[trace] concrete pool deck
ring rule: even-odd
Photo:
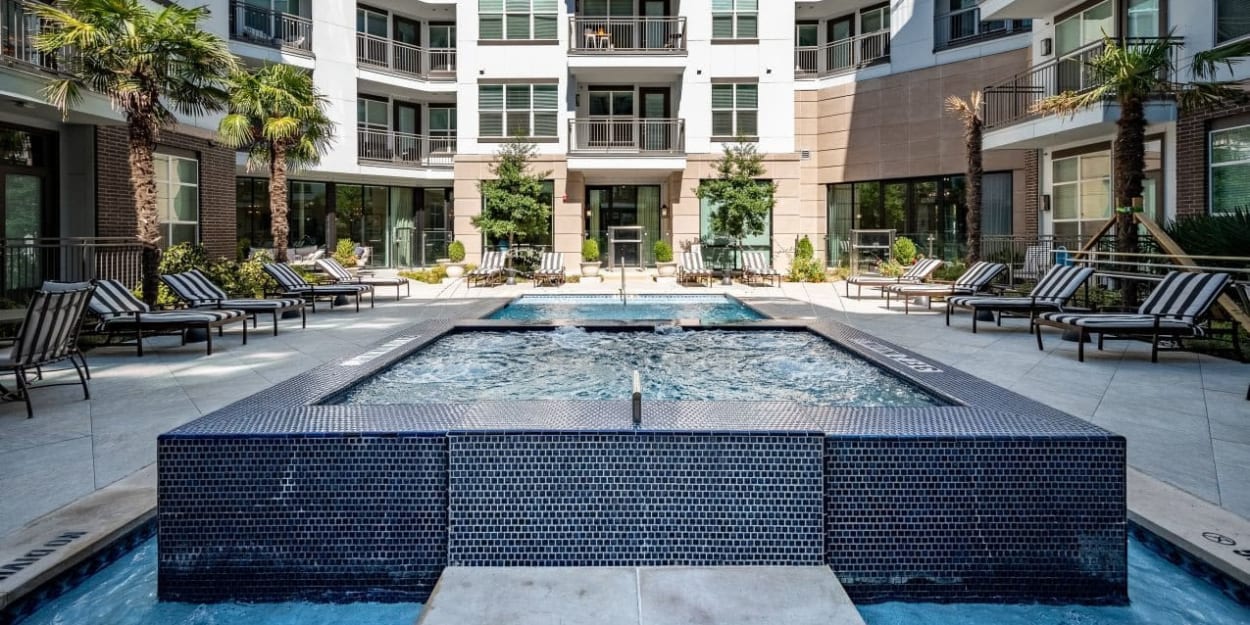
[[[1250,582],[1250,559],[1235,553],[1250,546],[1250,403],[1243,398],[1250,371],[1245,364],[1184,352],[1163,352],[1159,364],[1150,364],[1148,346],[1133,342],[1109,342],[1107,352],[1091,351],[1085,364],[1075,362],[1075,345],[1048,333],[1045,351],[1038,351],[1022,320],[1008,320],[1002,330],[983,323],[981,333],[971,334],[966,313],[946,328],[938,307],[928,313],[884,309],[884,300],[844,298],[840,286],[783,283],[782,287],[672,287],[630,279],[629,291],[698,293],[725,292],[746,298],[777,317],[834,318],[1124,435],[1129,441],[1130,513],[1223,556],[1228,572],[1241,571]],[[308,331],[285,321],[279,337],[254,332],[245,348],[229,333],[209,358],[198,345],[153,349],[140,360],[129,347],[97,349],[87,355],[93,371],[92,400],[84,402],[74,386],[34,391],[35,419],[26,420],[21,403],[0,404],[0,487],[5,503],[0,509],[0,568],[11,562],[10,555],[35,549],[74,527],[54,527],[36,520],[135,473],[155,462],[156,435],[388,335],[407,324],[424,319],[458,319],[476,316],[507,298],[535,290],[527,284],[467,290],[461,285],[414,285],[412,297],[399,302],[379,300],[376,309],[357,313],[342,309],[310,315]],[[66,551],[49,555],[0,582],[0,598],[14,579],[34,575],[37,568],[51,566]],[[578,284],[540,292],[616,293],[617,282]],[[93,507],[82,505],[82,518],[91,518]],[[161,338],[151,344],[176,345],[176,340]]]

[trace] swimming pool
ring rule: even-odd
[[[609,400],[630,398],[632,371],[639,370],[645,399],[665,401],[786,401],[810,405],[871,407],[941,405],[933,396],[815,335],[804,331],[764,330],[743,331],[662,329],[657,331],[588,331],[573,326],[550,331],[468,332],[447,336],[350,390],[339,402],[346,404],[395,404],[497,400]]]
[[[718,324],[761,319],[761,315],[735,299],[719,295],[630,295],[623,300],[615,295],[523,295],[492,315],[492,319],[522,321],[583,320],[656,320],[697,319],[704,324]]]

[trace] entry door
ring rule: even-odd
[[[634,117],[635,113],[634,91],[632,87],[591,87],[589,94],[589,114],[593,120],[589,140],[592,146],[628,149],[635,147]]]
[[[675,48],[681,33],[677,31],[675,20],[662,19],[669,15],[668,0],[643,0],[642,4],[643,16],[651,19],[645,20],[645,25],[643,33],[643,47],[647,49],[654,49]]]
[[[854,55],[851,47],[853,38],[855,34],[855,15],[849,15],[843,17],[831,19],[826,23],[827,35],[827,40],[830,44],[826,51],[825,68],[828,72],[849,67],[853,64]]]
[[[644,87],[640,89],[641,107],[640,121],[641,149],[645,151],[671,151],[675,149],[674,143],[678,135],[670,120],[669,105],[670,101],[669,88]]]
[[[419,162],[423,155],[420,139],[421,122],[419,105],[409,103],[395,102],[393,106],[394,110],[394,146],[396,158],[405,163],[414,163]]]
[[[396,70],[417,74],[424,74],[419,46],[421,42],[420,31],[420,23],[414,20],[397,16],[393,16],[392,39],[397,45],[392,46],[393,53],[392,65]]]

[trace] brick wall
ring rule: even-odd
[[[1208,131],[1213,120],[1250,113],[1250,104],[1235,107],[1214,109],[1180,114],[1177,124],[1176,154],[1177,178],[1177,217],[1205,214],[1209,211],[1208,174]]]
[[[234,257],[237,238],[235,204],[235,151],[215,144],[207,139],[166,131],[161,134],[160,145],[196,153],[200,163],[200,239],[211,256]],[[96,131],[96,202],[96,231],[99,236],[134,237],[136,223],[127,154],[127,128],[120,126],[97,126]]]
[[[1040,154],[1040,150],[1028,150],[1025,155],[1024,172],[1025,176],[1024,199],[1025,236],[1035,238],[1039,233],[1039,226]]]

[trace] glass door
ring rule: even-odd
[[[834,71],[849,67],[853,64],[852,44],[855,33],[855,18],[853,14],[829,20],[826,24],[828,47],[825,54],[825,71]]]
[[[661,88],[645,87],[640,89],[640,97],[642,101],[640,128],[643,150],[652,151],[675,151],[676,130],[672,125],[669,112],[669,88]]]
[[[632,87],[591,87],[589,93],[589,114],[592,121],[590,125],[589,141],[591,146],[605,148],[630,148],[635,146],[634,127],[634,91]]]
[[[420,109],[418,104],[395,102],[393,106],[394,120],[394,152],[397,160],[404,163],[414,164],[422,162],[424,152],[419,135],[421,130]]]
[[[455,62],[456,28],[454,24],[440,23],[431,23],[429,27],[430,47],[430,62],[429,71],[434,72],[455,72]]]
[[[797,22],[795,28],[795,46],[801,49],[797,55],[797,69],[803,74],[812,74],[818,72],[818,56],[817,49],[819,45],[819,22]]]
[[[663,19],[669,16],[668,0],[643,0],[643,17],[650,18],[645,20],[643,47],[647,49],[679,48],[681,34],[677,29],[676,20]]]
[[[601,257],[605,262],[635,266],[654,263],[652,246],[660,233],[661,192],[659,185],[617,185],[613,186],[593,186],[587,188],[589,214],[586,225],[587,238],[594,238],[600,243]],[[617,245],[616,257],[609,259],[609,230],[614,227],[635,226],[642,228],[641,242],[635,245]]]
[[[1113,8],[1111,0],[1107,0],[1072,16],[1058,23],[1055,28],[1055,43],[1057,56],[1060,60],[1057,70],[1057,92],[1070,91],[1082,91],[1089,86],[1087,61],[1089,61],[1098,42],[1102,40],[1104,34],[1115,36],[1117,32],[1113,16]]]
[[[51,201],[50,194],[54,188],[54,172],[52,167],[56,134],[24,130],[0,125],[0,226],[4,229],[0,236],[6,241],[5,253],[0,256],[0,294],[12,299],[15,290],[37,288],[45,278],[56,277],[56,254],[46,256],[40,252],[37,246],[45,235],[56,231],[56,208]]]

